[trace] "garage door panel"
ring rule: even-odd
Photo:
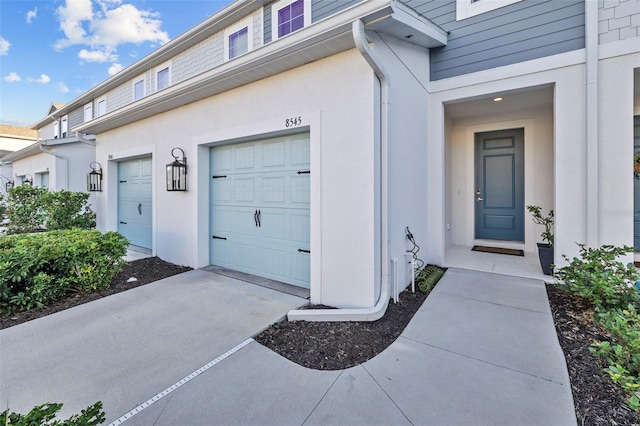
[[[262,236],[269,240],[278,240],[285,241],[287,240],[286,229],[286,213],[271,212],[266,210],[264,211],[260,210],[260,224]]]
[[[300,253],[298,249],[309,250],[310,246],[309,202],[310,174],[298,174],[299,170],[309,172],[309,134],[304,134],[211,148],[211,158],[212,176],[224,176],[212,180],[211,228],[214,234],[228,239],[212,242],[212,264],[308,288],[310,279],[310,257],[308,253]],[[256,218],[258,210],[261,214]]]
[[[262,178],[261,185],[261,200],[267,203],[284,203],[285,199],[286,185],[285,186],[286,181],[285,177],[281,176],[275,176],[273,177],[266,177]]]

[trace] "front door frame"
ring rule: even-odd
[[[466,218],[466,246],[481,245],[487,245],[487,240],[479,240],[475,238],[475,140],[476,133],[488,132],[518,128],[524,128],[524,206],[534,204],[535,145],[534,118],[466,126],[466,167],[467,171],[465,196],[467,201]],[[535,252],[535,242],[534,226],[529,216],[525,211],[524,228],[524,243],[504,241],[497,242],[492,240],[490,244],[498,247],[522,249],[528,252]]]

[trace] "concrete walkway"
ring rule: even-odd
[[[126,425],[200,425],[223,424],[264,425],[392,425],[576,425],[576,421],[565,360],[558,343],[543,283],[535,280],[450,268],[398,340],[380,355],[362,365],[342,371],[319,371],[303,368],[283,358],[248,338],[304,300],[224,278],[202,271],[194,271],[77,308],[81,313],[61,313],[0,332],[0,399],[19,409],[45,401],[67,402],[75,411],[101,398],[107,412],[107,422]]]

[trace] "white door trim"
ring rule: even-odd
[[[473,201],[475,196],[475,134],[479,133],[516,128],[524,128],[524,160],[525,164],[524,177],[524,199],[525,207],[534,203],[535,185],[535,172],[534,168],[535,162],[535,127],[534,118],[467,126],[465,136],[466,160],[465,169],[467,170],[465,195],[466,203],[466,246],[472,246],[477,244],[521,249],[530,252],[535,252],[535,246],[534,227],[525,210],[524,235],[525,240],[524,244],[520,243],[500,242],[480,240],[475,240],[475,210]]]

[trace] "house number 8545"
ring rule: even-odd
[[[294,127],[296,126],[300,126],[302,123],[302,117],[300,116],[296,117],[286,118],[285,123],[286,128]]]

